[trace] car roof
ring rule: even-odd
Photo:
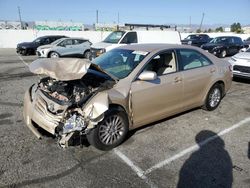
[[[67,36],[61,35],[45,35],[47,36],[42,36],[37,38],[44,38],[57,37],[62,37],[67,38]]]
[[[219,37],[214,37],[217,38],[241,38],[237,36],[217,36]]]
[[[89,39],[78,37],[70,37],[66,39],[74,39],[83,40],[87,40]]]
[[[151,44],[133,44],[122,46],[115,49],[124,49],[138,51],[144,51],[149,52],[165,50],[170,49],[193,49],[198,50],[200,51],[198,47],[196,47],[188,45],[172,44],[153,43],[149,43]]]
[[[191,34],[188,36],[209,36],[206,34]]]

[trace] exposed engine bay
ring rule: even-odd
[[[90,120],[89,118],[93,112],[90,110],[87,115],[83,110],[84,105],[99,92],[112,88],[115,82],[99,75],[93,72],[89,72],[80,79],[67,81],[62,81],[54,79],[50,77],[46,77],[41,79],[37,85],[37,89],[38,89],[48,98],[52,101],[54,101],[54,103],[47,104],[47,110],[52,113],[56,115],[61,114],[63,118],[61,120],[56,128],[56,137],[57,135],[59,145],[63,147],[67,147],[69,139],[75,134],[85,134],[94,126],[89,126]],[[65,110],[61,110],[55,109],[57,105],[66,107]]]

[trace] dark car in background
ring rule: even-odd
[[[247,39],[243,41],[245,43],[243,44],[250,45],[250,37],[247,38]]]
[[[61,38],[67,38],[66,36],[60,35],[48,35],[50,36],[45,36],[39,37],[33,41],[31,42],[25,42],[17,44],[16,52],[21,54],[22,55],[30,55],[35,54],[37,49],[39,46],[49,44]]]
[[[220,36],[222,37],[217,37],[213,39],[208,43],[201,46],[201,48],[217,56],[222,58],[231,55],[229,56],[234,55],[239,52],[242,48],[247,48],[248,46],[249,45],[245,45],[240,37],[230,36]]]
[[[188,35],[184,40],[181,40],[181,43],[187,45],[191,45],[199,47],[202,45],[211,41],[211,38],[206,34],[190,34],[192,35]]]

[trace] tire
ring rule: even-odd
[[[28,54],[28,49],[23,49],[25,50],[21,50],[20,54],[23,56],[27,56]]]
[[[220,57],[223,58],[224,58],[228,55],[227,54],[226,50],[222,50],[221,54],[220,52]]]
[[[60,57],[58,53],[56,52],[51,52],[49,55],[50,58],[59,58]]]
[[[220,84],[216,84],[212,86],[207,95],[204,105],[202,107],[204,110],[211,111],[215,110],[219,105],[222,99],[223,93],[223,89],[221,85]]]
[[[107,111],[104,118],[101,122],[97,123],[99,124],[87,134],[87,138],[88,142],[96,148],[105,151],[110,150],[121,144],[124,140],[125,139],[128,132],[128,121],[126,113],[124,111],[120,111],[115,109],[112,109]]]
[[[90,59],[91,55],[91,53],[88,49],[87,51],[85,51],[83,56],[85,57],[83,58]]]

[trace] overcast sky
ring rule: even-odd
[[[0,0],[0,20],[19,20],[17,7],[20,6],[22,19],[25,21],[59,21],[57,20],[66,21],[81,22],[85,24],[93,24],[96,20],[96,9],[99,13],[99,23],[118,23],[118,11],[119,13],[119,23],[137,23],[160,24],[189,24],[191,19],[191,24],[200,24],[203,12],[205,14],[203,24],[231,24],[235,22],[239,22],[243,25],[250,25],[250,0]]]

